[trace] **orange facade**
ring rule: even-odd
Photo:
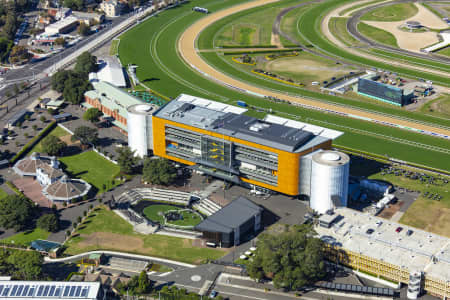
[[[188,165],[195,165],[195,163],[190,161],[171,156],[166,153],[165,126],[170,125],[183,129],[229,141],[238,144],[244,145],[258,149],[264,150],[278,155],[278,171],[277,169],[278,182],[277,186],[241,177],[240,178],[242,181],[262,187],[285,194],[294,196],[299,194],[299,167],[300,157],[319,149],[330,149],[332,140],[329,140],[313,148],[311,148],[299,153],[293,153],[243,140],[228,136],[224,136],[215,132],[198,128],[153,116],[152,120],[153,126],[153,153],[158,156],[162,157]]]

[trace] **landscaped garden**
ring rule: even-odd
[[[143,210],[143,215],[153,222],[157,222],[163,225],[172,225],[186,227],[192,227],[198,224],[202,221],[201,215],[189,209],[183,208],[176,206],[164,204],[155,204],[147,206]]]
[[[120,171],[120,167],[106,159],[94,151],[88,151],[79,154],[60,158],[59,160],[65,165],[65,171],[71,174],[71,177],[80,178],[86,181],[96,188],[99,194],[106,191],[120,183],[115,180]]]
[[[48,136],[52,135],[56,137],[61,139],[63,137],[70,136],[70,133],[65,130],[59,126],[56,126],[48,135]],[[42,153],[44,152],[42,148],[42,140],[34,146],[29,152],[29,154],[33,153],[34,152]],[[66,141],[65,137],[64,140]]]
[[[101,207],[95,209],[77,229],[74,236],[65,244],[68,248],[66,254],[75,254],[99,249],[106,250],[122,251],[165,258],[190,263],[199,264],[209,259],[218,259],[228,252],[223,249],[214,249],[197,247],[193,245],[193,240],[174,237],[156,234],[144,235],[133,232],[133,226],[105,207]]]

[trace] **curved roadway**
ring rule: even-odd
[[[346,45],[334,36],[329,29],[329,23],[332,17],[336,17],[340,11],[344,10],[348,6],[341,6],[327,13],[323,19],[322,17],[320,31],[330,42],[339,47],[343,49],[347,52],[362,57],[372,60],[377,61],[395,66],[404,67],[406,66],[410,69],[434,74],[442,76],[448,76],[448,72],[440,70],[427,68],[427,67],[410,64],[402,60],[397,61],[384,58],[371,54],[367,52],[358,51],[356,48],[352,48]],[[363,3],[368,0],[356,2],[359,3]],[[450,88],[445,90],[450,91]]]
[[[254,86],[233,78],[213,68],[200,57],[195,46],[198,35],[207,27],[213,24],[218,20],[238,12],[271,3],[279,0],[255,0],[257,1],[248,2],[225,9],[208,15],[202,18],[190,26],[181,36],[178,43],[178,49],[180,54],[187,63],[193,68],[205,76],[224,85],[252,95],[262,97],[269,96],[287,100],[311,108],[335,112],[356,118],[371,119],[377,122],[389,123],[397,126],[418,129],[447,136],[450,136],[450,130],[429,125],[382,115],[376,113],[368,112],[348,107],[349,108],[322,102],[289,95]]]
[[[347,31],[354,37],[361,42],[366,44],[371,47],[396,53],[402,54],[419,58],[424,59],[432,60],[437,62],[446,64],[450,64],[450,58],[434,56],[431,54],[423,54],[410,51],[399,48],[389,46],[378,43],[368,38],[363,35],[358,31],[357,26],[360,21],[360,19],[363,15],[372,10],[381,7],[394,4],[405,3],[412,2],[412,0],[399,0],[395,1],[386,2],[370,6],[359,10],[350,17],[347,22]],[[443,0],[435,0],[438,2]]]

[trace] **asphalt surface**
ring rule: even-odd
[[[347,31],[354,37],[361,42],[366,44],[370,47],[396,53],[429,60],[439,62],[439,63],[450,64],[450,58],[438,56],[431,54],[423,54],[381,44],[374,41],[368,38],[363,35],[357,30],[357,26],[360,21],[361,17],[368,12],[377,8],[389,5],[403,3],[414,2],[411,0],[398,0],[396,1],[392,1],[381,3],[361,9],[356,12],[351,16],[347,22]],[[448,0],[436,0],[435,2],[445,2]]]

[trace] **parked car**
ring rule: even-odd
[[[398,233],[399,233],[404,229],[401,227],[397,227],[395,231]]]
[[[209,298],[215,298],[218,294],[218,292],[214,290],[210,293]]]
[[[406,233],[407,236],[411,236],[413,234],[413,230],[408,230]]]
[[[370,234],[369,235],[373,233],[374,231],[374,229],[369,228],[366,232],[366,234]]]

